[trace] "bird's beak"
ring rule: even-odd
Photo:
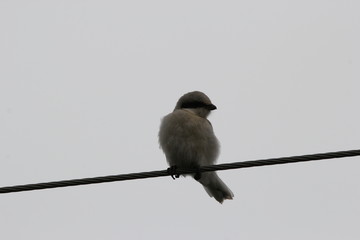
[[[208,104],[210,105],[207,105],[207,109],[210,110],[214,110],[218,108],[214,105],[212,104]]]

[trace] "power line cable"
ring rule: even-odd
[[[355,150],[332,152],[297,156],[265,159],[231,163],[206,166],[203,166],[197,169],[187,169],[171,168],[167,170],[154,171],[146,172],[123,174],[106,176],[87,178],[67,180],[42,183],[31,184],[12,186],[4,187],[0,188],[0,194],[15,192],[27,191],[54,188],[101,183],[119,181],[149,178],[168,176],[172,176],[182,174],[186,174],[203,172],[224,170],[253,167],[273,165],[291,163],[330,159],[337,158],[351,157],[360,155],[360,148],[359,150]]]

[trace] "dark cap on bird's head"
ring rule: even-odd
[[[179,99],[176,105],[175,109],[190,108],[194,109],[197,108],[203,108],[209,110],[209,111],[217,109],[215,105],[211,103],[211,101],[207,95],[202,92],[198,91],[194,91],[185,94]]]

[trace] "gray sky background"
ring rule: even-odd
[[[168,167],[165,158],[158,146],[157,135],[161,117],[172,111],[178,98],[187,91],[203,90],[219,108],[209,117],[222,146],[219,163],[355,149],[360,147],[359,105],[360,101],[360,2],[343,0],[325,1],[316,0],[306,1],[156,1],[3,1],[0,6],[0,186],[164,169]],[[174,181],[169,177],[0,195],[0,216],[1,238],[6,240],[37,239],[196,239],[293,239],[360,240],[360,157],[218,172],[234,193],[236,198],[221,205],[207,195],[201,185],[187,177]]]

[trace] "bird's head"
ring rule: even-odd
[[[210,111],[217,109],[215,105],[211,103],[211,101],[208,96],[203,93],[203,92],[198,91],[194,91],[185,94],[179,99],[174,110],[174,111],[180,109],[187,109],[202,117],[206,118],[210,113]]]

